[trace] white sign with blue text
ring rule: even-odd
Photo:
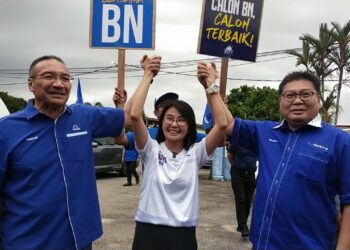
[[[155,19],[155,0],[91,0],[90,33],[90,47],[109,48],[123,48],[150,49],[154,49]]]

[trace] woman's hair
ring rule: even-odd
[[[196,125],[195,115],[193,110],[191,106],[185,102],[180,100],[173,100],[175,101],[168,102],[164,107],[159,120],[159,126],[160,126],[157,133],[156,139],[158,143],[165,141],[165,138],[162,126],[164,120],[165,114],[166,113],[168,109],[173,107],[178,110],[178,111],[185,120],[188,126],[188,131],[183,141],[183,145],[186,150],[187,150],[195,143],[197,134]]]

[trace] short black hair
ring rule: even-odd
[[[186,150],[187,150],[195,143],[197,134],[196,125],[195,115],[193,110],[191,106],[187,103],[181,100],[175,100],[167,103],[162,112],[159,121],[159,128],[157,134],[156,139],[158,143],[165,141],[165,138],[164,133],[162,129],[162,126],[164,119],[166,111],[170,108],[173,107],[178,110],[181,115],[185,120],[187,122],[188,128],[188,132],[185,137],[183,141],[183,145]]]
[[[42,61],[49,60],[56,60],[60,62],[65,65],[65,63],[60,57],[53,55],[45,55],[40,57],[39,57],[34,60],[31,64],[29,70],[29,75],[31,75],[33,69],[36,65]]]
[[[292,81],[301,80],[306,80],[310,81],[313,85],[317,93],[320,93],[320,85],[321,85],[320,81],[315,75],[308,71],[294,71],[285,76],[279,85],[278,92],[279,90],[279,95],[281,95],[283,91],[284,86],[288,83]]]

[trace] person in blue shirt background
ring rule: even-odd
[[[341,223],[337,249],[350,249],[350,164],[350,137],[342,130],[322,121],[319,113],[320,105],[320,81],[315,76],[308,72],[297,71],[289,74],[282,80],[279,86],[280,97],[279,102],[280,113],[283,118],[282,122],[244,120],[236,117],[228,127],[227,134],[232,136],[231,145],[240,145],[257,154],[259,162],[259,171],[256,192],[254,200],[250,237],[254,249],[332,249],[332,245],[336,232],[336,225],[337,211],[335,203],[335,196],[339,193],[340,203],[344,208]]]
[[[227,157],[231,165],[230,171],[231,175],[231,186],[233,190],[234,194],[236,211],[236,217],[238,226],[236,230],[241,233],[242,237],[249,237],[249,229],[247,221],[250,213],[251,204],[255,190],[256,185],[255,174],[257,168],[256,164],[257,160],[257,155],[243,147],[238,145],[237,147],[229,147],[227,154]]]
[[[127,183],[123,184],[123,186],[132,186],[132,174],[135,178],[135,183],[138,184],[139,184],[140,178],[136,170],[138,162],[138,154],[137,150],[133,149],[128,149],[128,147],[125,147],[123,157],[123,163],[125,164],[127,179]],[[134,133],[129,131],[126,134],[127,137],[135,136],[132,134]]]
[[[102,235],[102,225],[96,185],[92,143],[92,138],[109,136],[118,137],[123,131],[124,125],[131,124],[129,117],[120,109],[103,107],[99,108],[80,104],[66,105],[71,89],[71,77],[65,64],[60,57],[51,55],[39,57],[31,63],[29,73],[28,84],[29,90],[34,94],[34,99],[29,100],[25,108],[0,120],[0,187],[2,207],[0,221],[0,249],[32,250],[45,249],[78,249],[91,249],[93,241]]]

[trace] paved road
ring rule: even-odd
[[[237,227],[233,203],[233,194],[230,186],[230,182],[225,182],[208,180],[209,174],[209,170],[204,169],[200,171],[200,211],[199,224],[197,228],[198,250],[246,250],[251,249],[251,245],[248,240],[242,239],[235,229]],[[126,182],[126,177],[118,177],[114,174],[98,175],[97,180],[104,232],[103,236],[94,243],[94,250],[129,250],[131,248],[135,225],[134,220],[134,215],[137,207],[140,187],[140,185],[134,185],[130,187],[125,187],[121,186]]]

